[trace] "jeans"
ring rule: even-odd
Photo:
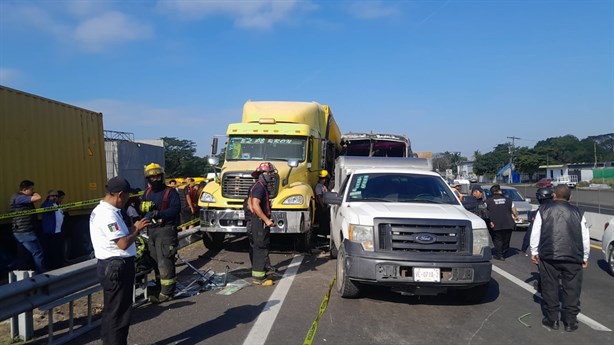
[[[36,273],[41,273],[47,270],[46,269],[44,263],[44,257],[41,245],[36,235],[33,231],[26,231],[22,232],[12,232],[17,241],[21,243],[32,256],[34,260]]]

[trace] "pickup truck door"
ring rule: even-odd
[[[331,205],[330,211],[331,213],[331,233],[334,243],[338,249],[343,239],[340,235],[343,228],[343,212],[346,203],[345,198],[348,183],[350,179],[351,175],[347,175],[342,182],[339,190],[338,195],[343,197],[342,205]]]

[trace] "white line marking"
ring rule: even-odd
[[[543,299],[540,293],[534,290],[533,286],[523,281],[498,267],[494,265],[492,267],[493,271],[494,271],[522,288],[528,291],[540,299]],[[612,331],[612,330],[592,319],[581,313],[577,317],[579,321],[585,324],[591,328],[598,331]]]
[[[287,294],[296,275],[299,267],[304,257],[296,255],[284,273],[270,297],[246,338],[242,345],[250,345],[265,344],[265,342]]]

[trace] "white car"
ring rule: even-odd
[[[609,273],[614,276],[614,216],[605,224],[604,233],[602,239],[602,251],[604,254],[605,259],[608,264],[609,269]]]

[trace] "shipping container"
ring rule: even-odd
[[[106,173],[102,113],[95,112],[5,87],[0,85],[0,137],[2,141],[0,148],[2,169],[0,169],[0,201],[0,214],[9,213],[9,197],[18,191],[20,182],[25,179],[35,182],[35,190],[45,198],[49,189],[63,190],[66,194],[64,203],[100,198],[104,196]]]
[[[107,179],[116,176],[121,176],[127,179],[133,188],[139,188],[145,191],[147,184],[144,175],[144,166],[154,162],[164,166],[165,159],[164,152],[163,140],[134,141],[118,140],[106,140],[105,145],[107,168]]]
[[[99,199],[104,196],[106,179],[106,169],[102,113],[92,111],[13,89],[0,85],[0,231],[0,268],[14,256],[18,248],[10,229],[11,220],[7,215],[11,196],[19,190],[20,182],[27,179],[35,183],[34,189],[45,199],[50,189],[61,190],[66,193],[64,204]],[[88,223],[89,214],[95,205],[66,209],[63,231],[66,237],[65,246],[67,260],[89,255],[90,250]],[[36,202],[36,207],[40,208],[41,202]]]

